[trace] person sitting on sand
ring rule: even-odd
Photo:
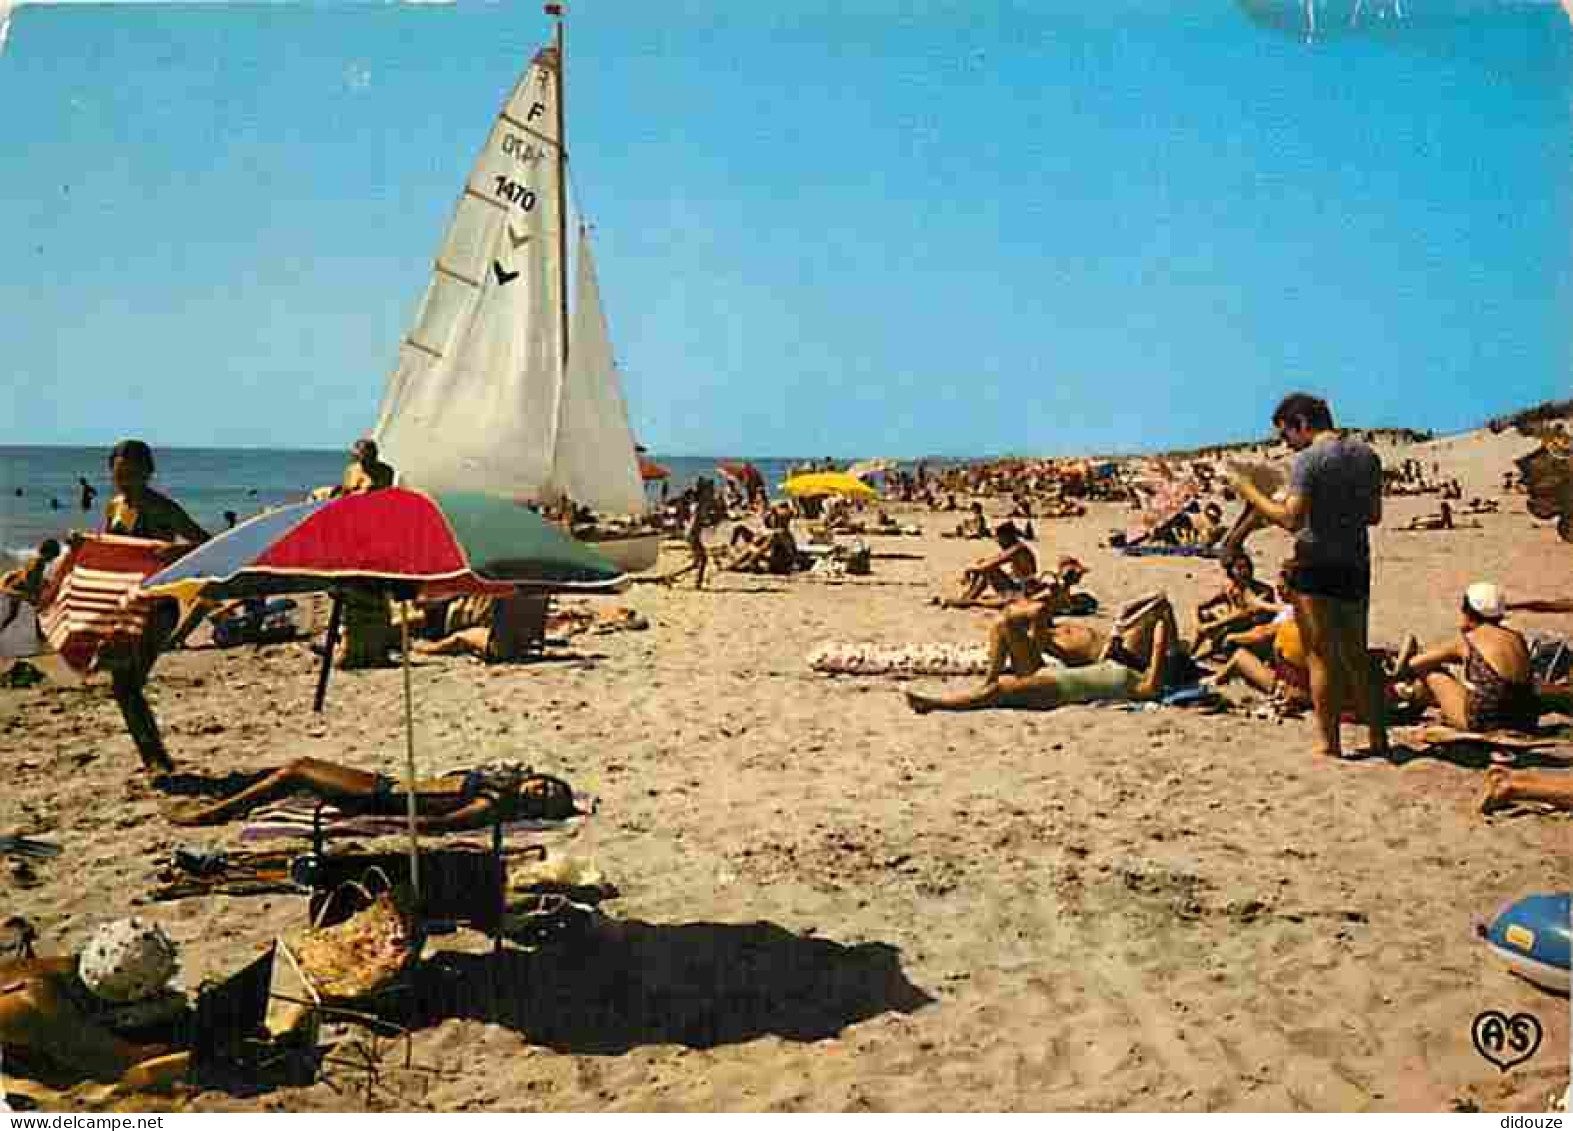
[[[906,692],[907,705],[919,715],[937,710],[954,711],[1002,707],[1044,709],[1099,700],[1153,700],[1170,688],[1189,682],[1195,670],[1181,642],[1170,602],[1161,594],[1134,604],[1108,637],[1085,625],[1055,625],[1052,601],[1023,601],[1012,604],[990,630],[990,664],[979,687],[945,697]],[[1060,661],[1064,667],[1047,666],[1048,656]]]
[[[576,812],[572,789],[560,779],[535,772],[523,764],[503,762],[447,772],[436,778],[416,781],[414,791],[417,831],[435,833],[483,828],[499,820],[570,818]],[[305,756],[264,774],[250,786],[227,798],[177,807],[167,815],[177,825],[212,825],[227,822],[271,802],[299,793],[309,794],[352,814],[403,817],[408,813],[409,795],[403,783],[387,776]]]
[[[731,545],[735,555],[725,564],[727,569],[737,572],[767,573],[780,576],[788,575],[799,568],[799,554],[795,540],[787,527],[768,529],[757,535],[746,526],[739,525],[733,529]],[[741,551],[736,550],[742,544]]]
[[[1482,790],[1478,802],[1480,813],[1487,814],[1521,803],[1536,803],[1548,805],[1560,810],[1573,811],[1573,773],[1525,770],[1502,767],[1492,767],[1486,771]]]
[[[24,603],[36,607],[46,582],[49,567],[61,554],[61,545],[56,539],[46,539],[38,544],[35,552],[24,566],[0,576],[0,594],[12,598],[5,616],[0,622],[1,633],[17,618]]]
[[[342,593],[343,629],[337,660],[339,668],[349,670],[390,666],[389,651],[398,646],[398,635],[393,628],[388,597],[379,586],[345,586]],[[351,447],[352,461],[346,468],[341,483],[332,493],[335,497],[368,493],[392,487],[395,476],[394,468],[380,460],[378,445],[370,438],[361,438]]]
[[[952,532],[942,535],[949,538],[976,539],[990,537],[990,530],[980,501],[971,502],[969,516],[956,526]]]
[[[1278,701],[1284,710],[1303,711],[1311,706],[1309,673],[1306,666],[1303,644],[1292,606],[1286,605],[1272,621],[1246,630],[1225,635],[1219,643],[1228,656],[1223,667],[1205,682],[1214,687],[1221,687],[1238,680]],[[1265,649],[1268,659],[1262,658]]]
[[[1460,635],[1446,645],[1415,656],[1413,638],[1405,648],[1405,655],[1411,655],[1395,674],[1397,678],[1420,677],[1430,702],[1436,705],[1448,726],[1478,732],[1501,729],[1534,730],[1541,711],[1531,672],[1529,647],[1521,634],[1500,624],[1507,611],[1501,588],[1489,582],[1476,582],[1466,589],[1460,608]],[[1448,664],[1462,664],[1458,677],[1443,670]],[[1427,701],[1423,694],[1416,701]]]
[[[127,926],[144,935],[148,927],[137,919],[104,925],[89,941],[81,954],[42,958],[33,956],[29,944],[20,956],[0,959],[0,1048],[10,1065],[26,1065],[38,1076],[143,1086],[156,1082],[155,1077],[139,1078],[136,1067],[176,1051],[168,1045],[130,1043],[117,1032],[119,1020],[166,995],[165,985],[174,973],[173,945],[155,928],[164,949],[113,944],[120,940],[112,933]],[[161,1012],[179,1014],[182,1003],[174,998],[174,1009]]]
[[[1202,509],[1200,514],[1192,518],[1192,544],[1210,547],[1216,545],[1228,530],[1223,521],[1222,508],[1217,502],[1209,501]]]
[[[962,572],[957,597],[938,600],[943,607],[969,607],[991,590],[1001,597],[1009,599],[1025,595],[1027,583],[1037,572],[1037,558],[1026,544],[1015,524],[1008,520],[1001,523],[994,533],[1001,553],[976,561]]]
[[[439,602],[413,613],[412,628],[419,627],[421,639],[412,643],[412,652],[429,655],[472,655],[491,663],[521,660],[532,650],[540,647],[544,633],[544,598],[518,593],[512,596],[497,598],[477,595]]]
[[[1192,647],[1193,655],[1199,660],[1216,650],[1225,635],[1254,627],[1274,617],[1280,608],[1273,587],[1256,579],[1252,559],[1243,550],[1219,560],[1226,578],[1224,586],[1196,607],[1197,633]]]

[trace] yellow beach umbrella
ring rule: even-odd
[[[842,472],[821,472],[797,475],[787,480],[783,485],[784,492],[793,497],[809,497],[829,495],[841,495],[850,497],[871,499],[878,498],[878,493],[868,485],[850,474]]]

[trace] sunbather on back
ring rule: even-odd
[[[573,792],[565,782],[515,763],[499,763],[471,769],[451,771],[437,778],[417,781],[414,790],[419,831],[442,832],[484,827],[499,819],[534,817],[555,819],[573,815]],[[402,783],[384,775],[311,758],[301,758],[266,774],[241,792],[219,801],[190,806],[168,814],[173,823],[187,825],[219,824],[294,793],[309,793],[345,809],[364,814],[403,816],[408,809],[408,794]]]
[[[935,710],[966,710],[1000,706],[1044,709],[1102,699],[1125,700],[1155,699],[1166,690],[1190,681],[1196,671],[1181,640],[1168,598],[1158,595],[1147,600],[1116,625],[1116,632],[1107,636],[1085,625],[1056,625],[1053,620],[1054,600],[1019,601],[1010,605],[990,632],[990,665],[979,688],[949,696],[933,697],[907,692],[908,705],[919,714]],[[1046,658],[1051,656],[1065,666],[1047,667]],[[1016,674],[1004,674],[1007,663]]]

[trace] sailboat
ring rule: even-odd
[[[398,363],[387,384],[373,436],[404,484],[430,490],[468,490],[554,507],[567,499],[598,514],[601,521],[573,532],[628,572],[647,569],[655,563],[663,535],[639,521],[647,506],[628,414],[614,360],[586,225],[579,225],[572,312],[568,300],[568,205],[563,87],[564,46],[560,4],[545,9],[556,18],[554,42],[538,51],[503,104],[461,192],[413,324],[400,347]]]

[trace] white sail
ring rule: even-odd
[[[588,235],[581,229],[577,251],[574,311],[571,324],[569,357],[558,407],[558,425],[554,439],[553,484],[570,498],[602,515],[632,515],[644,512],[645,498],[637,461],[635,442],[614,362]]]
[[[458,489],[532,500],[554,499],[552,443],[562,370],[558,241],[557,55],[553,48],[540,50],[504,105],[469,176],[433,268],[431,280],[386,390],[374,436],[403,483],[427,489]]]

